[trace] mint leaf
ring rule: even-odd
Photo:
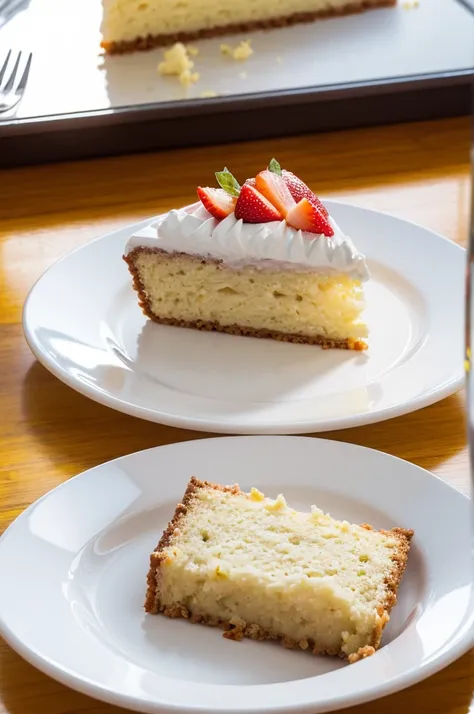
[[[224,171],[216,172],[215,176],[220,187],[232,196],[237,197],[239,196],[241,188],[235,177],[231,174],[227,168],[224,168]]]
[[[268,169],[272,172],[277,174],[281,176],[282,174],[282,170],[280,165],[278,161],[274,158],[273,157],[268,166]]]

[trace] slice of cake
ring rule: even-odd
[[[241,186],[227,169],[216,174],[221,188],[198,188],[200,203],[167,213],[128,241],[124,257],[130,269],[141,307],[147,316],[158,323],[294,342],[359,350],[366,349],[367,326],[361,317],[365,306],[362,283],[370,277],[364,256],[356,250],[351,240],[342,232],[319,199],[301,180],[272,160],[268,168]]]
[[[101,29],[103,37],[102,46],[109,53],[148,49],[155,46],[236,32],[247,32],[253,30],[285,26],[301,22],[308,22],[318,18],[342,15],[378,7],[395,5],[397,0],[183,0],[179,3],[175,0],[102,0],[103,14]]]
[[[151,558],[145,607],[146,612],[224,628],[224,637],[239,640],[245,636],[257,640],[276,639],[289,648],[309,649],[315,654],[338,655],[352,663],[375,652],[380,645],[382,632],[397,597],[397,592],[406,564],[413,531],[396,528],[389,531],[377,531],[366,525],[352,525],[345,521],[337,521],[313,506],[311,512],[298,512],[289,507],[282,495],[272,501],[255,489],[248,494],[241,491],[238,486],[224,487],[192,478],[184,496]]]

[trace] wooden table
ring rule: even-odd
[[[422,224],[462,244],[466,242],[470,195],[469,168],[469,121],[462,119],[312,136],[241,145],[175,151],[160,155],[147,155],[0,172],[0,532],[35,499],[78,472],[115,457],[144,448],[204,436],[137,420],[96,404],[63,385],[35,361],[23,338],[21,324],[22,303],[35,280],[60,256],[102,234],[161,211],[191,202],[197,184],[212,181],[214,170],[226,164],[240,176],[251,175],[274,155],[324,195],[392,213]],[[462,393],[428,408],[384,423],[328,434],[334,438],[380,449],[432,470],[463,491],[470,491]],[[0,641],[0,714],[112,714],[120,709],[94,701],[59,684],[34,669]],[[353,714],[400,714],[465,714],[474,710],[474,655],[473,651],[436,676],[395,696],[347,711]]]

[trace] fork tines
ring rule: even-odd
[[[0,69],[0,112],[13,108],[20,100],[22,96],[27,83],[32,61],[32,52],[28,53],[26,62],[21,72],[19,70],[23,62],[26,53],[19,51],[14,61],[13,68],[10,70],[13,59],[12,50],[9,50],[5,59]]]
[[[8,66],[10,62],[10,58],[12,54],[12,50],[9,50],[5,60],[0,71],[0,94],[6,94],[13,90],[15,93],[23,91],[28,80],[28,76],[30,72],[31,62],[33,55],[30,51],[28,54],[28,58],[20,80],[15,87],[15,82],[21,62],[23,52],[18,52],[18,54],[12,71],[4,87],[2,86],[3,78],[5,77]]]

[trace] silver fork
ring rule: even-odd
[[[17,82],[17,77],[22,59],[22,51],[18,52],[15,62],[11,71],[7,73],[8,67],[13,53],[10,49],[0,70],[0,113],[8,111],[14,108],[21,100],[27,83],[33,56],[31,52],[28,53],[28,57],[20,78]]]

